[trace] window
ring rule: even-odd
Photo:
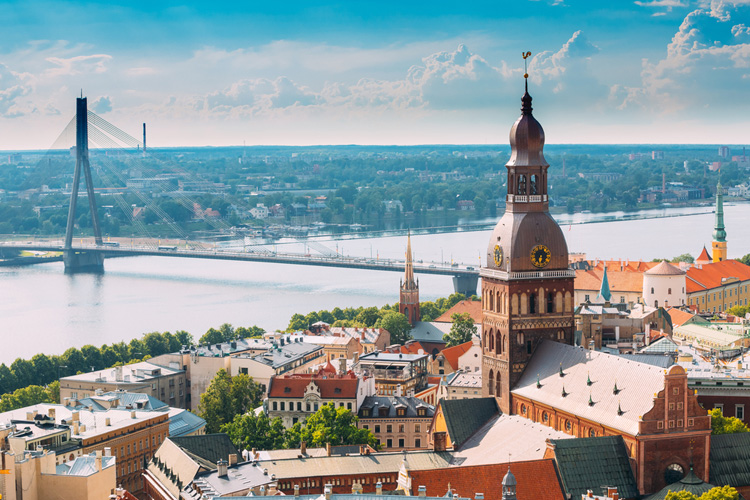
[[[657,424],[657,429],[663,429],[664,427],[664,422],[662,421],[658,421]]]
[[[625,303],[625,296],[620,296],[620,303]]]
[[[297,402],[297,411],[301,412],[302,410],[302,404],[301,402]]]
[[[348,410],[352,410],[352,404],[351,402],[347,402],[347,408]]]
[[[724,410],[724,405],[722,404],[715,404],[714,407],[715,409],[719,409],[723,416]]]
[[[679,395],[679,387],[674,387],[673,390],[673,394],[675,395]]]
[[[278,405],[276,401],[275,400],[272,404],[272,407],[273,411],[277,411],[278,409]]]
[[[392,439],[387,439],[386,443],[386,447],[388,448],[392,448],[393,446],[393,444]]]
[[[530,339],[526,344],[527,350],[526,348],[527,354],[531,354],[532,352],[532,342]]]
[[[391,424],[387,424],[386,427],[386,432],[388,433],[392,433],[392,426]]]
[[[694,426],[694,420],[693,418],[689,418],[688,421],[688,427],[690,427]]]
[[[381,428],[379,424],[376,424],[375,427],[375,433],[378,434],[381,432]]]
[[[319,409],[319,405],[316,401],[316,403],[314,403],[314,410],[316,413]]]
[[[369,430],[369,425],[365,424],[363,425],[363,429],[368,430]]]
[[[744,404],[737,404],[739,405],[735,405],[735,417],[740,420],[744,420]]]
[[[417,448],[421,448],[421,440],[420,438],[416,438],[415,441],[415,447]]]
[[[405,431],[405,425],[403,424],[399,424],[399,433],[404,433]]]
[[[677,422],[677,427],[683,427],[683,421],[682,419],[678,419]]]
[[[415,423],[415,433],[420,433],[421,431],[421,424],[417,423],[416,425]]]
[[[570,432],[572,429],[572,425],[570,421],[566,421],[565,425],[566,431]]]
[[[398,440],[399,445],[398,443],[399,448],[403,448],[405,444],[403,437]]]
[[[596,437],[596,431],[594,429],[590,429],[589,432],[589,437]]]
[[[651,294],[654,294],[654,289],[655,288],[651,287]]]
[[[669,403],[669,409],[670,411],[675,409],[675,404],[673,403]]]
[[[285,411],[285,402],[283,401],[281,402],[280,403],[280,409],[281,411]]]
[[[671,288],[668,288],[668,294],[672,295],[671,294]]]
[[[669,420],[668,424],[670,429],[675,427],[675,421],[673,420]]]
[[[683,404],[682,402],[678,402],[676,407],[678,411],[683,409]]]
[[[590,302],[590,296],[589,294],[585,294],[584,299],[585,302]]]

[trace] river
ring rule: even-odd
[[[187,330],[197,339],[209,328],[227,322],[237,326],[257,325],[269,330],[285,328],[292,314],[339,307],[377,306],[398,301],[399,277],[397,273],[258,263],[185,259],[164,257],[135,257],[106,260],[104,274],[64,274],[62,262],[15,268],[0,268],[0,362],[9,363],[18,357],[29,358],[39,352],[58,355],[71,346],[100,345],[134,338],[151,331]],[[670,258],[686,252],[696,257],[704,245],[710,246],[714,217],[703,209],[665,209],[644,214],[670,216],[665,218],[587,223],[581,223],[602,218],[599,214],[583,214],[559,217],[571,252],[585,252],[589,258],[653,259],[659,257]],[[412,245],[416,260],[477,263],[486,250],[490,231],[473,231],[412,236]],[[321,242],[330,248],[352,256],[391,258],[403,258],[406,242],[404,237],[377,237]],[[727,228],[729,257],[736,258],[750,252],[750,204],[725,205],[725,223]],[[421,300],[430,300],[453,293],[450,277],[420,275]],[[300,251],[301,243],[280,244],[285,250]]]

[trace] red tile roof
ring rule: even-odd
[[[435,322],[448,323],[452,323],[452,319],[451,316],[456,313],[462,314],[467,313],[471,316],[475,323],[482,323],[482,308],[481,301],[462,300],[452,307],[450,309],[434,320]]]
[[[608,268],[607,273],[611,293],[622,292],[635,292],[641,294],[643,287],[643,272],[632,270],[621,271]],[[576,274],[574,284],[575,290],[587,290],[599,292],[603,274],[603,269],[592,269],[590,270],[576,270]]]
[[[593,261],[589,260],[587,261],[591,268],[602,272],[606,264],[608,270],[608,274],[614,271],[617,271],[621,269],[625,272],[644,272],[658,264],[658,262],[654,262],[622,260],[597,260]]]
[[[449,483],[453,493],[465,498],[474,498],[476,493],[483,493],[486,500],[500,500],[502,496],[502,480],[508,470],[508,464],[498,464],[423,470],[409,470],[412,481],[412,495],[417,496],[419,486],[426,486],[426,495],[436,497],[445,496]],[[516,496],[518,500],[562,500],[566,499],[552,458],[532,461],[510,463],[510,468],[517,481]]]
[[[673,328],[684,324],[696,315],[689,313],[677,308],[671,308],[667,311],[670,316],[672,322]]]
[[[703,249],[696,262],[700,261],[703,262],[710,262],[713,260],[712,259],[709,255],[705,246],[704,245]]]
[[[736,260],[727,260],[723,261],[692,267],[687,270],[687,293],[692,293],[706,290],[718,287],[723,285],[722,279],[731,278],[737,278],[741,281],[750,280],[750,267]]]
[[[468,342],[448,348],[442,350],[440,354],[444,356],[446,361],[450,364],[454,371],[458,369],[458,361],[459,357],[465,353],[470,349],[472,345],[472,341],[468,341]]]
[[[347,375],[327,378],[317,377],[300,377],[295,375],[283,377],[273,377],[270,384],[269,395],[270,398],[300,398],[304,397],[306,388],[312,381],[318,386],[322,399],[343,398],[357,398],[358,379],[351,371]]]
[[[424,354],[428,352],[419,341],[414,340],[410,340],[404,345],[398,345],[384,349],[384,352],[398,353],[407,354]]]

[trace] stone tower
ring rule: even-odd
[[[715,216],[715,226],[713,234],[712,249],[712,258],[713,262],[719,262],[727,259],[727,248],[726,233],[724,225],[723,206],[723,193],[720,181],[717,185]]]
[[[407,244],[405,268],[405,274],[400,284],[399,312],[405,315],[411,325],[420,320],[419,287],[419,282],[414,278],[410,232],[407,237]]]
[[[487,250],[487,265],[481,269],[483,310],[482,324],[483,346],[483,397],[495,396],[503,412],[511,413],[510,393],[527,364],[536,347],[542,340],[547,339],[573,345],[574,339],[573,298],[574,294],[574,271],[569,269],[567,244],[559,226],[549,213],[548,192],[548,164],[543,156],[544,134],[542,127],[532,115],[532,101],[526,81],[526,91],[522,98],[522,113],[510,131],[511,156],[506,166],[507,170],[506,212],[493,230]]]

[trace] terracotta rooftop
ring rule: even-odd
[[[635,292],[641,294],[643,289],[643,272],[634,270],[620,271],[613,268],[608,268],[607,274],[610,290],[613,294],[619,292]],[[603,269],[577,270],[574,284],[576,290],[587,290],[599,292],[604,271]]]
[[[637,272],[641,273],[646,271],[657,265],[658,262],[637,261],[623,260],[595,260],[593,261],[589,260],[588,263],[593,270],[603,271],[605,265],[608,269],[608,274],[614,271],[633,272]]]
[[[452,323],[451,316],[456,313],[460,314],[467,313],[471,316],[475,323],[482,323],[482,305],[481,301],[462,300],[452,307],[450,309],[434,320],[434,322],[448,323]]]
[[[351,376],[339,377],[315,377],[317,378],[292,376],[286,377],[274,377],[271,379],[268,398],[303,398],[305,395],[305,389],[313,382],[320,390],[321,398],[325,399],[340,398],[356,398],[359,379],[353,374]]]
[[[468,342],[444,349],[440,353],[450,365],[454,371],[458,369],[458,365],[459,357],[468,351],[472,346],[472,341],[468,341]]]
[[[671,308],[667,311],[671,318],[673,327],[679,326],[685,323],[691,319],[695,317],[695,315],[684,311],[680,309],[676,308]]]
[[[670,275],[683,275],[686,273],[679,268],[665,261],[662,262],[645,272],[645,274],[657,276]]]
[[[736,278],[742,281],[750,280],[750,267],[736,260],[726,260],[718,262],[705,264],[699,267],[692,267],[687,270],[686,288],[688,294],[718,287],[723,285],[722,279]]]
[[[704,245],[703,249],[696,262],[700,261],[703,262],[710,262],[713,260],[712,259],[708,253],[706,248]]]
[[[426,470],[410,470],[412,489],[411,495],[417,496],[419,486],[425,486],[427,496],[446,496],[450,484],[451,491],[460,497],[473,498],[476,493],[483,493],[486,500],[500,500],[502,496],[501,482],[509,467],[517,481],[516,496],[517,500],[563,500],[565,497],[552,459],[510,463],[446,468]]]

